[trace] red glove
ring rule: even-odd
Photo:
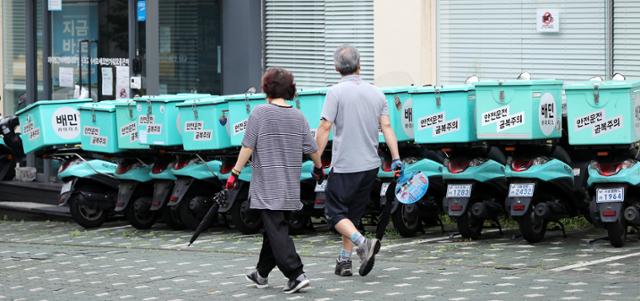
[[[231,173],[231,174],[226,183],[225,188],[228,190],[232,190],[237,188],[238,183],[238,179],[239,173],[236,172],[232,170]]]

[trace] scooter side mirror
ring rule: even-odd
[[[612,77],[612,80],[618,81],[622,81],[626,80],[626,78],[623,74],[619,73],[615,73]]]
[[[599,76],[595,76],[591,78],[590,77],[589,81],[594,82],[602,82],[604,81],[603,77]]]
[[[517,80],[531,80],[531,74],[528,72],[523,72],[518,75]]]
[[[255,87],[252,87],[248,88],[245,92],[245,93],[250,94],[255,94],[257,91]]]
[[[478,82],[479,82],[479,77],[476,75],[471,75],[465,79],[465,84],[474,84]]]

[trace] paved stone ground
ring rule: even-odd
[[[339,237],[321,228],[310,234],[296,236],[295,240],[312,283],[311,287],[299,294],[285,295],[280,291],[285,280],[277,270],[270,277],[271,288],[259,290],[248,286],[243,274],[253,269],[261,243],[259,235],[241,235],[230,229],[214,229],[204,234],[194,246],[187,248],[185,243],[192,233],[169,230],[161,224],[149,231],[138,231],[120,221],[111,222],[96,230],[86,231],[71,222],[30,219],[25,221],[0,221],[0,300],[245,300],[480,300],[640,300],[640,243],[634,235],[623,249],[613,249],[606,241],[588,244],[588,240],[604,235],[604,231],[593,228],[571,232],[566,240],[557,232],[551,232],[544,243],[530,245],[519,239],[512,239],[513,231],[508,231],[502,236],[495,232],[487,233],[481,241],[454,240],[434,229],[413,239],[400,238],[393,234],[386,238],[372,274],[366,277],[339,278],[333,274],[334,259],[338,249]]]

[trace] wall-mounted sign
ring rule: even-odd
[[[140,22],[145,22],[146,20],[146,0],[138,0],[137,5],[137,21]]]
[[[48,10],[51,11],[61,11],[62,9],[62,0],[48,0]]]
[[[560,13],[558,9],[537,9],[537,31],[545,33],[548,32],[560,32]]]

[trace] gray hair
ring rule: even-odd
[[[360,65],[360,55],[357,49],[350,45],[344,45],[338,48],[337,48],[334,54],[334,61],[336,70],[342,75],[349,75],[355,73],[358,69]]]

